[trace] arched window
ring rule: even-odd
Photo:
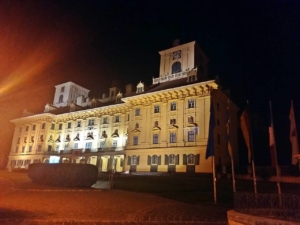
[[[176,73],[181,72],[181,63],[179,62],[175,62],[174,64],[173,62],[172,69],[172,74]]]
[[[190,165],[194,165],[195,163],[195,156],[193,154],[189,154],[187,157],[187,164]]]
[[[131,165],[136,165],[137,163],[137,157],[135,155],[131,157]]]
[[[158,156],[157,155],[153,155],[151,158],[151,164],[153,165],[154,164],[158,164]]]

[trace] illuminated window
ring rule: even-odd
[[[157,165],[158,163],[158,159],[157,155],[153,155],[151,158],[151,164],[153,165]]]
[[[113,140],[112,147],[116,148],[117,146],[117,140]]]
[[[169,157],[169,163],[170,165],[174,165],[175,163],[175,155],[173,154],[172,153]]]
[[[188,102],[188,108],[194,108],[195,107],[194,100],[195,99],[189,99]]]
[[[139,116],[140,114],[140,108],[136,108],[135,111],[135,116]]]
[[[88,124],[88,126],[93,126],[94,124],[94,119],[89,119]]]
[[[159,113],[160,110],[159,105],[155,105],[154,108],[154,113]]]
[[[153,134],[153,144],[158,144],[158,134]]]
[[[104,148],[105,142],[103,141],[101,142],[100,143],[100,148],[103,149]]]
[[[107,117],[103,117],[103,124],[107,124],[108,122]]]
[[[193,154],[189,154],[187,157],[187,164],[190,165],[195,165],[195,156]]]
[[[137,157],[136,156],[132,156],[131,159],[130,165],[131,164],[132,165],[136,165],[137,163]]]
[[[85,149],[91,149],[92,146],[92,142],[87,142],[85,146]]]
[[[176,141],[176,134],[177,133],[173,132],[171,133],[170,134],[170,143],[175,143]]]
[[[194,142],[195,140],[195,136],[194,131],[189,131],[188,134],[188,142]]]
[[[133,139],[133,145],[138,145],[138,136],[134,136]]]
[[[177,110],[176,109],[176,102],[171,102],[170,106],[170,110],[173,111]]]

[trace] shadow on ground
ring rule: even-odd
[[[32,212],[24,210],[15,210],[1,207],[0,210],[0,219],[5,219],[9,220],[12,219],[16,220],[23,219],[43,219],[44,217],[41,212],[32,213]]]

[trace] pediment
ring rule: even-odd
[[[185,127],[198,127],[198,124],[196,123],[190,123]]]
[[[140,133],[140,130],[136,128],[135,129],[130,132],[132,133]]]
[[[153,127],[152,130],[152,131],[156,132],[154,131],[160,131],[162,129],[160,127],[156,126],[157,127]]]
[[[177,130],[178,128],[178,126],[176,125],[170,125],[169,128],[169,130]]]

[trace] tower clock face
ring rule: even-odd
[[[175,60],[181,58],[181,50],[180,50],[173,52],[173,60]]]

